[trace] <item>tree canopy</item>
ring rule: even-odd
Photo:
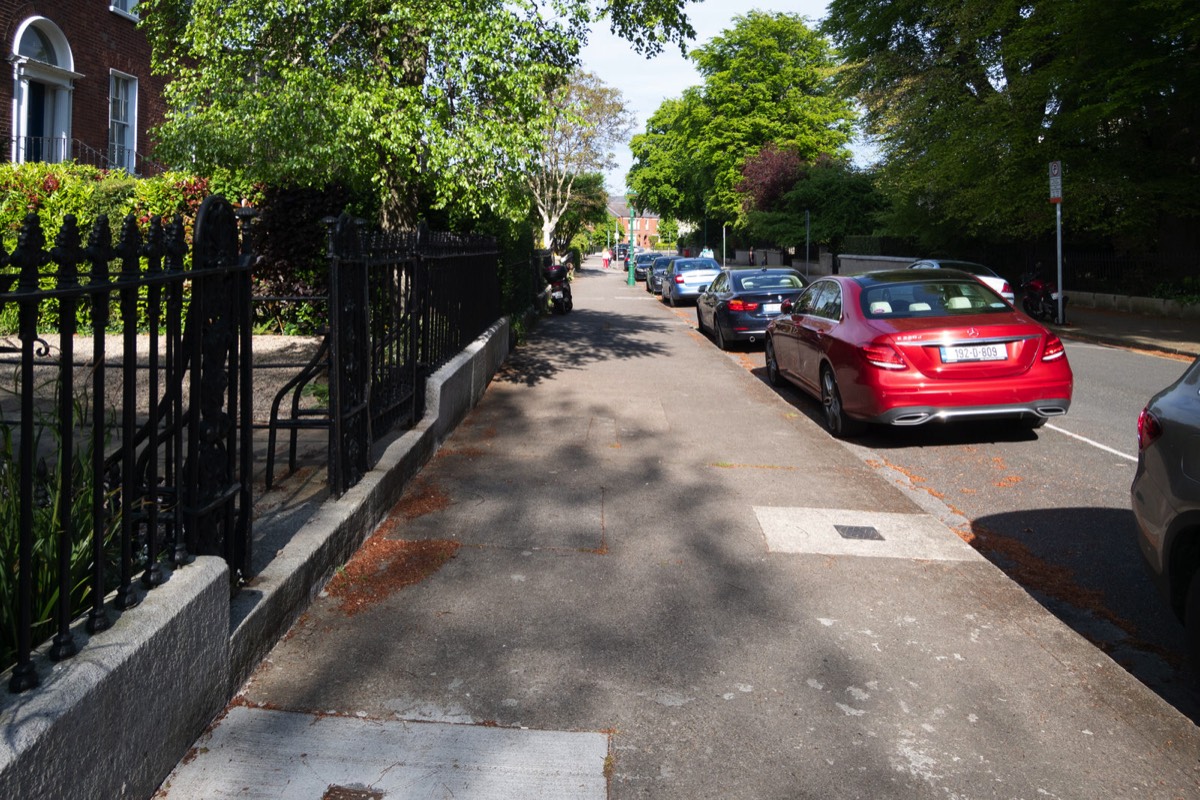
[[[744,161],[769,144],[794,150],[807,160],[824,153],[846,156],[855,116],[851,105],[839,92],[835,82],[837,59],[827,39],[812,30],[798,14],[753,12],[734,18],[732,27],[691,53],[704,84],[684,91],[682,98],[666,100],[649,120],[645,132],[634,137],[631,146],[635,160],[628,181],[645,205],[663,214],[698,223],[706,219],[744,225],[742,198],[736,190]]]
[[[576,65],[592,19],[607,17],[614,31],[648,54],[693,35],[683,12],[688,0],[559,0],[545,5],[528,0],[429,0],[420,3],[380,0],[145,0],[138,6],[152,47],[154,70],[169,77],[166,121],[158,134],[160,159],[201,171],[221,167],[239,170],[251,179],[312,185],[338,181],[377,196],[385,225],[412,225],[421,207],[487,208],[522,214],[527,207],[511,176],[523,171],[538,146],[539,121],[548,110],[547,97]]]
[[[580,174],[575,178],[572,194],[555,226],[549,246],[555,253],[565,253],[577,236],[586,228],[598,229],[603,236],[603,227],[608,221],[607,203],[608,197],[604,182],[604,174],[597,172]]]
[[[588,173],[600,172],[615,163],[613,150],[619,144],[625,144],[631,126],[627,119],[624,101],[619,91],[606,85],[594,74],[577,70],[551,95],[549,113],[544,117],[538,149],[526,178],[541,224],[543,246],[550,247],[564,238],[556,234],[556,228],[572,203],[578,178]],[[606,197],[601,197],[600,204],[602,209]],[[568,243],[574,234],[565,238]]]
[[[907,218],[941,219],[978,236],[1031,237],[1052,228],[1055,215],[1048,213],[1048,162],[1063,162],[1065,213],[1073,230],[1151,239],[1161,220],[1200,215],[1200,199],[1194,191],[1200,160],[1200,7],[1190,0],[1073,0],[831,0],[824,27],[849,62],[842,76],[865,108],[865,124],[881,146],[883,186],[900,204],[899,214]]]

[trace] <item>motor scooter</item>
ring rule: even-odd
[[[1020,284],[1022,309],[1033,318],[1045,322],[1055,321],[1058,316],[1059,289],[1052,280],[1044,279],[1038,272],[1030,272],[1021,276]],[[1066,307],[1068,300],[1067,294],[1062,295],[1063,318],[1060,322],[1065,323]]]
[[[547,266],[544,271],[544,275],[549,287],[551,304],[554,312],[558,314],[565,314],[573,308],[573,303],[570,284],[567,278],[568,274],[568,268],[566,264]]]

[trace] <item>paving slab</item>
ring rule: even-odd
[[[250,800],[293,798],[297,800],[381,800],[386,797],[451,797],[461,800],[509,800],[519,798],[554,800],[604,800],[603,768],[609,746],[603,734],[547,732],[431,723],[413,723],[235,707],[198,745],[191,759],[168,779],[162,796]]]

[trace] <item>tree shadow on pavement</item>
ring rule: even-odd
[[[668,324],[633,315],[605,313],[583,309],[577,309],[565,315],[543,318],[530,336],[528,344],[514,349],[494,380],[501,382],[529,386],[534,386],[564,371],[584,369],[590,364],[602,361],[664,357],[668,350],[654,339],[662,339],[668,331]]]

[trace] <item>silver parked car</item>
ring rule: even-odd
[[[1139,448],[1138,465],[1131,489],[1132,509],[1136,518],[1142,552],[1166,601],[1185,627],[1188,646],[1194,668],[1200,671],[1200,361],[1199,357],[1176,382],[1154,396],[1140,414],[1137,425]]]
[[[686,299],[694,301],[701,293],[720,273],[721,267],[715,259],[705,258],[681,258],[675,260],[668,268],[662,283],[662,301],[672,306],[678,305]]]
[[[1011,304],[1015,302],[1015,295],[1010,283],[991,269],[981,264],[966,261],[945,259],[924,259],[913,263],[907,268],[914,269],[926,269],[937,268],[956,269],[973,275],[979,280],[989,286]]]

